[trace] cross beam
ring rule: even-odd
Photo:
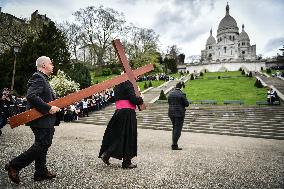
[[[138,86],[136,82],[135,75],[133,73],[131,68],[129,64],[123,48],[121,43],[119,39],[115,39],[117,40],[113,40],[112,42],[117,54],[121,64],[123,65],[124,71],[127,75],[129,80],[132,84],[133,85],[136,96],[140,96],[141,95],[139,89],[138,91]],[[143,104],[138,106],[139,110],[143,110],[146,109],[144,102]]]
[[[113,86],[123,82],[129,79],[126,74],[122,74],[124,75],[117,76],[114,78],[95,85],[89,87],[81,90],[77,92],[72,93],[64,97],[55,100],[48,103],[48,104],[52,106],[56,106],[60,108],[63,108],[73,103],[90,96],[94,94],[102,91]],[[13,116],[9,118],[9,123],[12,129],[13,128],[22,125],[34,120],[43,116],[43,114],[42,114],[34,108],[26,111],[17,115]],[[141,67],[137,69],[132,72],[135,77],[142,75],[153,70],[154,69],[152,64],[150,64],[143,67]]]

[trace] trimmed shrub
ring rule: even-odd
[[[152,87],[152,83],[150,79],[150,81],[148,87]]]
[[[271,74],[271,69],[269,68],[265,71],[269,74]]]
[[[218,80],[219,79],[222,77],[218,76]]]
[[[147,82],[145,82],[144,85],[144,90],[148,88]]]
[[[167,100],[167,98],[163,90],[161,90],[159,98],[159,100]]]
[[[257,79],[254,85],[255,87],[259,88],[263,88],[263,86],[260,80]]]
[[[241,73],[243,75],[245,75],[245,71],[243,69]]]
[[[263,71],[263,67],[261,67],[261,71]]]
[[[194,77],[192,73],[190,79],[190,80],[194,80]]]
[[[239,71],[243,71],[242,68],[239,68]]]
[[[102,75],[104,76],[108,76],[112,74],[112,70],[109,68],[104,68],[102,71]]]
[[[203,76],[204,75],[203,72],[200,72],[200,76]]]
[[[248,77],[252,77],[252,72],[249,72],[249,73]]]

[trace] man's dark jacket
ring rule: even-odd
[[[172,91],[171,91],[168,97],[169,108],[168,115],[170,117],[184,117],[185,115],[185,114],[186,109],[184,108],[189,106],[189,102],[186,97],[186,93],[185,95],[179,88],[176,88]]]
[[[47,104],[49,102],[55,100],[55,95],[48,82],[47,77],[46,75],[38,71],[33,74],[31,78],[28,82],[28,89],[26,99],[27,97],[27,109],[30,109],[35,108],[40,112],[43,114],[47,114],[42,117],[28,123],[26,125],[34,127],[43,128],[53,128],[56,123],[56,114],[49,114],[49,109],[50,111],[51,106]]]

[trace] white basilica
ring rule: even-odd
[[[256,59],[256,45],[250,45],[250,40],[248,35],[244,29],[244,25],[242,25],[242,30],[239,34],[239,29],[235,20],[229,13],[229,6],[227,3],[226,8],[226,14],[219,24],[217,32],[217,43],[215,39],[212,35],[212,28],[210,31],[210,35],[206,43],[205,50],[201,50],[201,61],[205,63],[208,62],[228,62],[252,60],[252,61]]]

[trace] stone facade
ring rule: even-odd
[[[244,29],[244,25],[242,25],[242,31],[243,32],[239,33],[239,29],[235,20],[229,13],[229,6],[227,3],[226,10],[226,14],[219,24],[217,32],[217,42],[212,35],[212,28],[210,31],[210,35],[206,43],[205,49],[201,51],[201,60],[203,63],[226,62],[231,62],[249,60],[256,60],[256,45],[250,45],[250,39],[248,35]]]

